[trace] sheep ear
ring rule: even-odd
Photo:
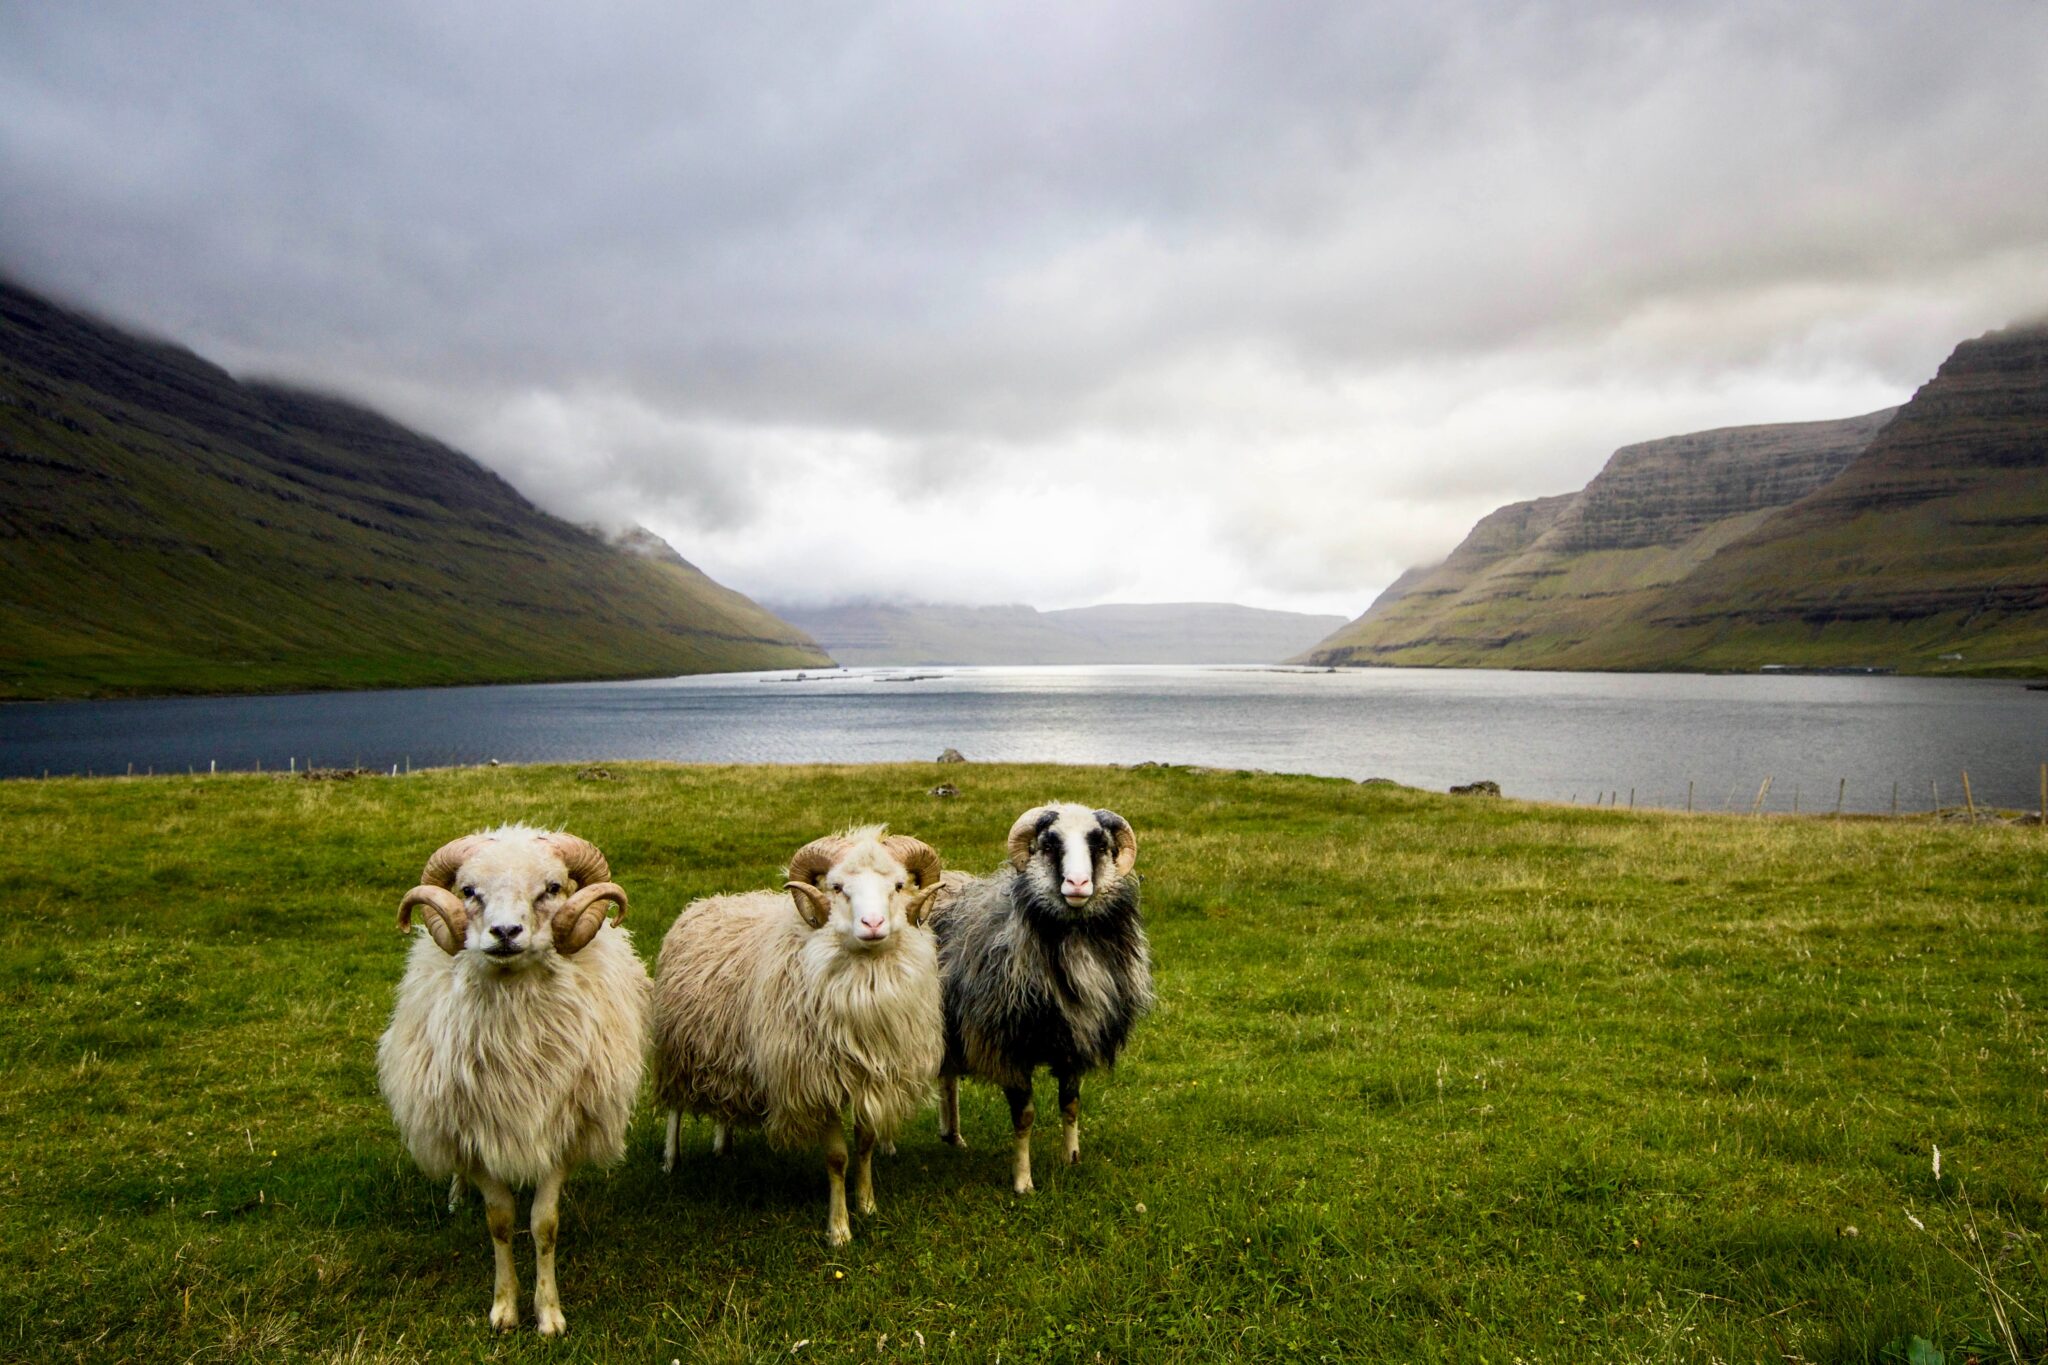
[[[798,912],[808,926],[815,929],[823,926],[830,917],[830,896],[816,886],[808,882],[793,880],[785,883],[785,889],[791,892]]]
[[[929,915],[933,906],[941,891],[945,889],[943,883],[936,880],[929,885],[915,892],[906,905],[906,920],[913,927],[921,925]]]

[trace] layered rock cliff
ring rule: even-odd
[[[1898,668],[1903,671],[2034,672],[2048,664],[2048,322],[1998,331],[1962,344],[1856,461],[1831,481],[1730,545],[1655,603],[1630,638],[1614,642],[1624,657],[1674,658],[1695,667],[1750,667],[1769,662]]]
[[[1592,666],[1576,661],[1612,624],[1642,610],[1727,543],[1755,529],[1763,519],[1826,483],[1849,465],[1897,410],[1889,409],[1845,420],[1720,429],[1631,445],[1615,452],[1599,475],[1578,493],[1512,504],[1486,516],[1440,566],[1403,575],[1366,613],[1305,656],[1312,662],[1422,664],[1445,666]]]

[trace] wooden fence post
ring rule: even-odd
[[[1970,823],[1974,824],[1976,817],[1972,792],[1967,770],[1963,770],[1961,775],[1966,801],[1966,807]]]

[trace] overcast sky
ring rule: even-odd
[[[1719,425],[1846,416],[1903,401],[1960,339],[2048,309],[2048,3],[1492,4],[1059,4],[251,3],[0,0],[0,271],[187,344],[239,373],[307,381],[369,402],[474,454],[551,511],[648,525],[717,577],[759,598],[802,603],[859,595],[1060,606],[1202,599],[1357,614],[1405,566],[1443,556],[1480,515],[1507,501],[1581,487],[1617,444]]]

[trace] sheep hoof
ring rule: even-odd
[[[1067,1165],[1078,1165],[1081,1161],[1081,1155],[1078,1148],[1068,1150],[1066,1156]]]
[[[537,1327],[540,1335],[551,1337],[564,1335],[567,1331],[565,1318],[558,1306],[539,1310]]]
[[[873,1197],[869,1196],[858,1201],[857,1211],[864,1215],[874,1215],[877,1211],[877,1205]]]
[[[838,1226],[828,1227],[827,1235],[828,1245],[834,1247],[844,1246],[851,1241],[850,1227]]]
[[[1014,1192],[1019,1195],[1024,1195],[1034,1193],[1035,1187],[1029,1174],[1017,1178],[1013,1184]]]
[[[516,1303],[493,1303],[489,1317],[491,1327],[499,1332],[507,1331],[517,1328],[519,1321],[519,1315]]]
[[[963,1149],[968,1146],[964,1136],[957,1132],[943,1133],[940,1136],[942,1142],[953,1147]]]

